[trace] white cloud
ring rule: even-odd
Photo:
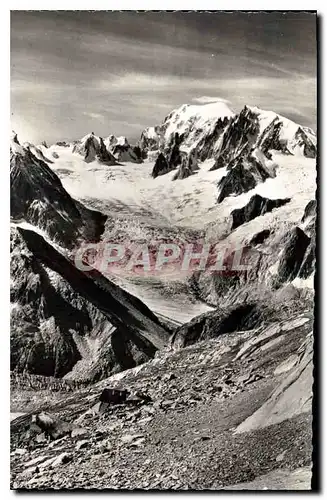
[[[101,120],[105,117],[103,115],[99,113],[89,112],[83,112],[84,115],[94,119],[98,119]]]
[[[198,97],[191,99],[195,102],[201,103],[202,104],[214,102],[222,102],[229,105],[232,103],[228,100],[223,98],[218,97],[204,96],[200,96],[202,97]]]

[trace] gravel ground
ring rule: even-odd
[[[250,432],[234,433],[237,427],[264,404],[275,388],[280,386],[291,368],[282,373],[277,367],[288,366],[287,359],[296,355],[301,361],[312,323],[298,317],[295,322],[281,323],[278,328],[228,335],[174,352],[161,353],[156,359],[136,369],[125,372],[74,394],[58,397],[50,405],[47,391],[33,398],[25,398],[27,415],[18,418],[11,423],[12,451],[11,455],[12,489],[63,489],[67,488],[130,489],[166,489],[213,490],[247,484],[250,489],[309,489],[308,469],[311,464],[312,445],[311,412],[297,414],[274,425],[264,426]],[[30,427],[31,413],[38,413],[42,407],[52,418],[64,421],[68,430],[58,439],[50,441],[41,432],[31,435]],[[99,411],[98,399],[104,387],[125,387],[135,395],[130,404],[113,405],[105,412]],[[291,474],[298,469],[306,471],[303,480],[292,479]],[[137,391],[150,396],[151,400],[146,401]],[[276,336],[283,339],[279,342],[270,342]],[[15,402],[20,399],[13,389]]]

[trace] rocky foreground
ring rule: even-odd
[[[222,335],[179,350],[158,351],[154,360],[88,387],[70,387],[62,381],[57,386],[40,388],[30,378],[30,387],[20,387],[13,379],[12,396],[12,411],[25,413],[11,422],[11,487],[15,489],[57,489],[68,488],[184,490],[248,489],[253,490],[306,490],[311,488],[312,435],[312,313],[306,312],[288,320],[265,325],[253,330]],[[106,387],[128,390],[129,395],[125,403],[108,405],[98,402],[102,391]]]

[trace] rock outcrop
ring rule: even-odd
[[[232,225],[231,230],[235,229],[241,225],[269,212],[275,209],[284,205],[290,201],[290,198],[280,199],[268,199],[257,194],[252,196],[249,202],[243,207],[239,209],[236,209],[231,212],[232,221]]]
[[[97,241],[104,230],[104,225],[107,218],[99,212],[89,210],[80,203],[72,199],[63,187],[61,181],[53,171],[49,168],[48,164],[34,155],[29,148],[25,148],[14,141],[11,148],[10,165],[11,199],[11,216],[14,221],[21,222],[22,220],[35,226],[46,233],[52,239],[61,245],[70,248],[76,245],[81,238]]]
[[[116,160],[113,154],[107,150],[107,149],[102,138],[100,136],[99,139],[99,146],[98,151],[96,154],[96,158],[102,163],[108,165],[112,165],[116,163]]]
[[[141,152],[137,147],[133,147],[129,144],[125,145],[120,144],[116,144],[112,149],[112,153],[118,162],[123,162],[142,163],[142,157]]]
[[[90,163],[97,160],[107,165],[113,165],[117,163],[116,159],[106,147],[102,138],[95,136],[93,132],[85,136],[80,141],[76,142],[73,148],[73,152],[82,155],[86,163]]]
[[[160,153],[158,156],[152,171],[152,177],[155,178],[161,175],[163,175],[167,173],[173,169],[171,168],[170,168],[169,164],[163,153]]]
[[[218,186],[220,191],[217,202],[220,203],[227,197],[233,195],[239,195],[247,192],[256,187],[258,183],[263,182],[270,177],[275,177],[275,172],[273,166],[268,166],[262,161],[260,157],[252,155],[245,157],[241,156],[231,162],[227,169],[227,174],[219,181]]]
[[[288,236],[279,264],[277,272],[279,283],[282,283],[293,280],[297,276],[301,266],[307,249],[310,243],[310,239],[303,231],[303,230],[296,226],[297,227],[293,228]]]
[[[197,152],[196,150],[192,150],[189,154],[185,153],[181,155],[182,159],[182,162],[173,178],[173,180],[182,179],[184,179],[195,173],[198,169]]]
[[[75,369],[75,377],[94,381],[109,375],[110,373],[132,367],[153,357],[157,349],[163,347],[167,341],[169,334],[154,315],[142,302],[109,281],[98,272],[86,273],[75,267],[74,263],[67,259],[37,233],[19,228],[15,228],[12,233],[11,248],[11,276],[12,282],[11,295],[12,307],[11,348],[11,363],[12,369],[43,375],[61,377]]]

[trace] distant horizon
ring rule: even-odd
[[[246,105],[255,106],[275,112],[316,131],[316,17],[314,13],[297,12],[245,13],[167,12],[103,11],[11,11],[11,123],[20,140],[38,144],[44,140],[51,144],[61,140],[74,141],[92,131],[103,137],[113,134],[126,136],[131,143],[138,140],[145,127],[159,125],[170,112],[184,104],[193,104],[210,99],[226,100],[237,113]]]

